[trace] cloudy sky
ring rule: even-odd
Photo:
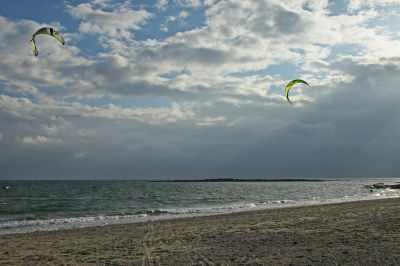
[[[93,178],[106,179],[129,178],[304,178],[347,177],[391,177],[400,175],[400,5],[398,0],[179,0],[130,0],[124,1],[102,0],[70,0],[58,1],[6,0],[0,5],[0,178],[5,179],[74,179]],[[40,55],[35,58],[28,44],[34,32],[45,25],[57,29],[67,42],[64,46],[53,38],[42,35],[35,38]],[[291,89],[292,105],[287,102],[283,90],[288,81],[299,78],[307,80],[311,87],[299,85]]]

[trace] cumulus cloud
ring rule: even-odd
[[[155,7],[159,9],[164,10],[166,9],[169,1],[167,0],[157,0],[155,4]]]
[[[178,6],[188,7],[192,7],[190,8],[196,7],[200,7],[202,4],[202,0],[173,0],[175,4],[180,5]]]
[[[358,10],[362,8],[369,7],[373,7],[385,5],[389,5],[398,4],[398,1],[394,0],[351,0],[347,0],[348,8],[351,11]]]
[[[148,19],[152,17],[153,15],[145,10],[135,10],[130,8],[126,3],[118,5],[114,4],[106,5],[102,2],[99,8],[99,3],[93,2],[91,3],[83,3],[76,6],[68,6],[70,14],[74,17],[82,20],[79,26],[79,30],[84,33],[105,35],[120,38],[130,38],[132,35],[132,31],[140,29],[141,25],[146,23]],[[110,8],[111,5],[113,7],[113,11],[109,11],[105,10],[105,7]]]
[[[182,25],[185,24],[184,21],[186,18],[190,16],[190,13],[184,10],[181,10],[178,15],[169,15],[165,20],[165,22],[160,25],[160,30],[166,32],[168,32],[169,28],[169,24],[173,22],[178,22]]]

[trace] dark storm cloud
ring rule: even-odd
[[[337,61],[331,67],[356,77],[349,83],[342,83],[325,92],[321,91],[313,102],[299,106],[284,105],[246,106],[238,107],[221,103],[198,109],[197,117],[215,114],[225,117],[224,122],[202,126],[196,125],[196,121],[190,120],[152,125],[135,120],[115,119],[105,119],[76,116],[57,121],[47,120],[47,127],[40,127],[41,131],[31,129],[36,123],[25,122],[14,116],[14,121],[6,116],[4,112],[0,113],[3,124],[0,130],[3,136],[0,142],[2,153],[1,165],[4,176],[43,176],[46,171],[48,179],[54,176],[67,178],[79,176],[95,178],[138,178],[243,177],[340,177],[395,176],[400,170],[396,160],[400,155],[400,143],[398,137],[400,128],[398,100],[400,93],[397,89],[399,82],[399,63],[395,59],[371,63],[361,63],[355,59]],[[9,141],[11,132],[24,132],[19,139],[20,145],[12,146]],[[63,127],[63,134],[51,135],[48,129],[56,126],[69,125],[73,127]],[[7,130],[10,123],[15,123],[11,131]],[[61,138],[62,142],[50,141]],[[28,140],[22,137],[31,136]]]
[[[400,96],[400,92],[397,89],[399,83],[400,65],[397,59],[393,58],[378,62],[358,62],[350,59],[338,61],[332,64],[332,68],[355,77],[351,83],[338,84],[329,94],[321,93],[310,107],[298,120],[304,123],[315,123],[323,121],[329,122],[335,129],[335,136],[332,143],[326,151],[333,155],[332,162],[339,162],[336,169],[330,171],[350,175],[378,176],[383,173],[387,176],[395,176],[400,169],[394,162],[394,158],[400,156],[400,142],[397,134],[400,129],[400,118],[396,115],[399,111],[397,100]]]

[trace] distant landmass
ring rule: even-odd
[[[213,179],[185,179],[165,180],[161,180],[151,181],[154,182],[319,182],[330,181],[332,180],[324,179],[246,179],[226,178],[217,178]]]

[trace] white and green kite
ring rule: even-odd
[[[65,42],[63,38],[60,33],[52,28],[48,27],[45,27],[40,29],[34,33],[32,38],[30,42],[29,43],[35,56],[38,56],[39,53],[36,47],[35,38],[37,35],[44,34],[49,35],[60,41],[64,46]]]

